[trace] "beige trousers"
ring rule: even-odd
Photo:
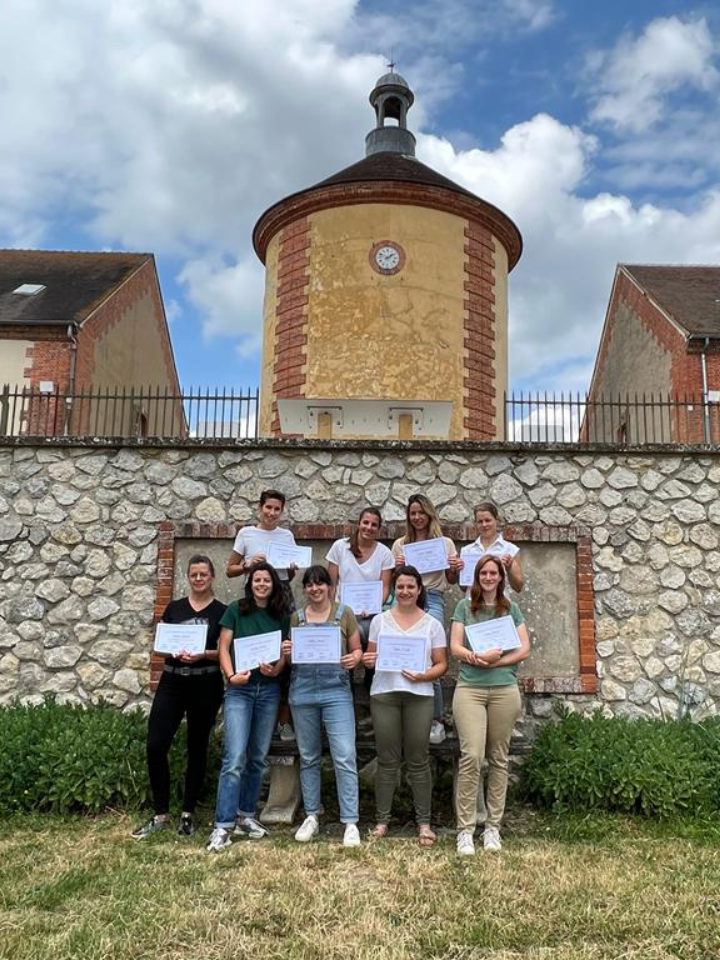
[[[487,758],[488,768],[486,795],[487,817],[486,824],[498,827],[503,818],[508,781],[509,745],[514,726],[521,712],[520,692],[516,684],[484,687],[467,685],[459,682],[456,687],[453,702],[453,716],[460,744],[456,797],[457,829],[475,830],[477,819],[478,785],[483,762]]]

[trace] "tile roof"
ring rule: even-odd
[[[414,158],[399,153],[381,152],[366,157],[360,161],[319,182],[309,189],[336,184],[385,180],[406,182],[443,187],[477,200],[477,196]]]
[[[0,323],[31,325],[80,323],[122,283],[146,262],[152,258],[152,254],[124,253],[110,253],[0,249]],[[12,292],[23,284],[41,284],[46,288],[32,296]]]
[[[621,268],[629,274],[638,284],[676,323],[687,335],[720,338],[720,266],[700,266],[636,265],[620,264]]]

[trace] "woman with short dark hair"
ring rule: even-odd
[[[183,718],[187,720],[186,739],[187,761],[181,818],[178,833],[189,837],[195,830],[193,816],[205,778],[209,740],[223,696],[223,687],[217,650],[221,619],[227,608],[213,595],[214,565],[208,556],[195,554],[188,561],[187,574],[190,587],[188,596],[169,602],[161,617],[161,622],[173,624],[201,624],[207,627],[205,651],[201,654],[180,653],[176,656],[167,656],[148,719],[147,760],[154,805],[154,816],[134,831],[132,836],[140,840],[169,826],[170,787],[169,750]]]

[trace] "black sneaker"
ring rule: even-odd
[[[189,814],[183,814],[181,817],[177,832],[178,835],[187,837],[191,836],[195,833],[196,829],[192,816]]]
[[[168,819],[162,819],[154,816],[151,820],[135,829],[130,836],[136,839],[143,839],[155,833],[168,829],[170,824]]]

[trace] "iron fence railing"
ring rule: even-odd
[[[720,405],[705,398],[690,395],[636,394],[594,396],[577,394],[536,393],[505,395],[505,439],[530,442],[601,443],[623,446],[630,444],[713,444],[720,442]]]
[[[49,437],[69,437],[174,438],[241,439],[258,437],[258,390],[201,390],[178,394],[163,387],[87,390],[71,393],[55,390],[45,391],[34,388],[12,388],[7,385],[0,390],[0,436]]]
[[[207,389],[177,393],[162,387],[94,390],[73,392],[4,386],[0,391],[0,437],[28,437],[208,439],[256,439],[259,432],[259,389]],[[545,444],[551,442],[581,445],[595,443],[623,446],[630,444],[720,444],[720,405],[703,397],[653,394],[633,394],[600,397],[576,394],[537,392],[504,395],[504,421],[501,434],[495,439]]]

